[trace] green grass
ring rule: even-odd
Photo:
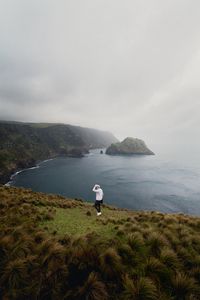
[[[143,300],[200,300],[200,218],[181,214],[168,214],[152,211],[130,211],[107,206],[102,206],[102,215],[97,218],[95,209],[92,204],[62,197],[58,195],[49,195],[19,188],[0,186],[0,264],[1,268],[0,277],[0,299],[25,300],[59,299],[72,300],[128,300],[132,299]]]
[[[106,207],[102,208],[102,215],[97,217],[95,208],[92,205],[88,204],[88,206],[78,207],[73,208],[69,209],[56,208],[56,212],[53,220],[45,221],[40,224],[47,227],[49,232],[57,231],[57,234],[62,235],[66,234],[79,236],[80,235],[89,233],[94,232],[102,236],[107,237],[112,237],[117,233],[116,225],[111,220],[119,220],[124,218],[122,217],[128,217],[128,212],[120,212],[116,210],[111,210]]]

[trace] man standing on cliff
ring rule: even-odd
[[[100,186],[101,185],[96,184],[95,185],[92,190],[92,191],[96,193],[96,198],[95,205],[94,205],[97,211],[97,216],[101,215],[101,204],[103,204],[103,191]]]

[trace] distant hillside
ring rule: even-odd
[[[128,137],[125,139],[120,143],[118,142],[110,145],[106,150],[106,154],[113,155],[129,155],[133,154],[146,155],[154,155],[154,153],[149,149],[148,148],[143,140],[135,138]]]
[[[33,192],[29,190],[10,187],[0,186],[0,299],[19,300],[45,300],[49,299],[82,300],[200,300],[200,218],[181,214],[166,214],[154,211],[148,212],[142,211],[138,212],[119,209],[109,206],[102,206],[102,215],[98,218],[92,204],[59,196]]]
[[[111,133],[93,129],[76,126],[62,124],[40,123],[30,123],[6,122],[0,121],[0,182],[4,183],[8,180],[11,173],[16,170],[32,166],[39,160],[47,159],[53,157],[63,155],[81,157],[85,153],[87,153],[89,149],[96,148],[106,147],[113,142],[118,141]]]

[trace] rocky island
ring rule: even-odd
[[[154,155],[154,153],[149,149],[148,148],[143,140],[137,138],[127,137],[121,143],[119,142],[111,144],[106,150],[106,154],[113,155],[130,155],[134,154],[145,155]]]

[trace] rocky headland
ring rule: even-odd
[[[106,154],[113,155],[131,155],[135,154],[140,155],[154,155],[154,153],[148,148],[143,140],[136,138],[128,137],[121,142],[121,143],[119,142],[111,144],[106,150]]]
[[[11,175],[17,171],[35,166],[40,161],[60,156],[81,157],[91,149],[108,147],[112,142],[116,142],[117,140],[111,133],[94,129],[63,124],[41,123],[25,123],[0,121],[0,183],[5,183],[9,181]]]

